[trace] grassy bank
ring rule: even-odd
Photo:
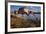
[[[11,13],[11,28],[22,28],[33,27],[40,27],[40,20],[35,21],[30,19],[31,20],[27,19],[29,20],[25,20],[21,17],[17,17],[17,16],[13,14],[13,16]]]

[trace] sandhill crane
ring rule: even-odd
[[[18,9],[20,10],[16,10],[15,13],[18,14],[23,14],[21,15],[26,14],[28,17],[29,15],[30,14],[34,15],[34,13],[30,10],[25,7],[21,7],[21,8]]]

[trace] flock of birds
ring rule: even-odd
[[[15,11],[16,15],[19,17],[24,17],[22,18],[26,20],[29,19],[36,20],[40,20],[41,17],[40,14],[34,14],[31,10],[30,12],[27,8],[21,7],[23,8],[19,8],[19,11]],[[18,13],[19,13],[19,14],[18,15]],[[23,14],[24,13],[26,14]]]

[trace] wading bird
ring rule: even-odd
[[[26,14],[28,17],[29,15],[30,14],[34,15],[34,13],[28,9],[24,7],[20,7],[22,8],[19,8],[19,10],[15,11],[15,14],[23,14],[21,15]]]

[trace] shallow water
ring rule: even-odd
[[[29,19],[36,20],[36,17],[39,21],[41,17],[41,15],[39,14],[33,14],[35,15],[29,14],[29,16],[28,16],[25,14],[21,15],[23,14],[19,14],[17,15],[25,18],[23,19]]]

